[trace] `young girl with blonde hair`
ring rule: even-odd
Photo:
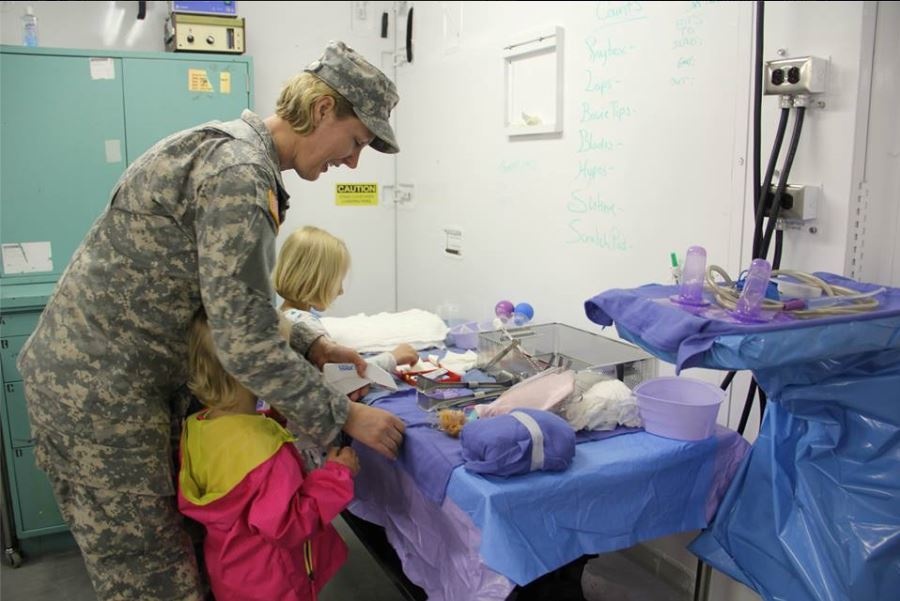
[[[188,417],[183,428],[178,488],[178,510],[205,526],[204,558],[215,600],[220,601],[262,599],[293,601],[316,599],[317,594],[347,558],[347,548],[331,523],[353,498],[353,477],[359,470],[358,458],[351,447],[329,449],[323,467],[308,472],[294,444],[296,438],[275,421],[256,412],[257,396],[232,377],[221,365],[205,313],[201,309],[191,324],[189,335],[190,389],[206,408]]]
[[[311,226],[304,226],[293,232],[284,243],[279,253],[273,275],[274,289],[284,300],[279,310],[293,323],[302,322],[326,334],[324,327],[315,312],[324,311],[343,293],[343,284],[350,267],[350,254],[344,242],[325,230]],[[366,360],[390,372],[394,371],[398,365],[416,363],[419,357],[415,349],[409,344],[401,344],[389,352],[382,353]]]

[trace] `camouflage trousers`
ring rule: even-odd
[[[174,497],[146,495],[99,489],[49,475],[61,511],[80,549],[99,601],[199,601],[204,598],[192,543],[184,528]]]

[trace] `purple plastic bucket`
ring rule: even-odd
[[[700,440],[713,435],[719,407],[726,393],[718,387],[707,382],[687,377],[660,377],[643,382],[633,389],[646,431],[656,435],[679,440]]]
[[[479,331],[478,325],[475,321],[462,324],[458,324],[449,330],[452,336],[452,346],[462,349],[478,349]]]

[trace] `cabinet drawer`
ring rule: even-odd
[[[16,366],[16,361],[23,345],[27,340],[29,336],[11,336],[9,337],[0,338],[0,366],[2,366],[3,380],[5,382],[21,381],[22,378]]]
[[[0,316],[0,336],[5,337],[21,335],[30,335],[36,326],[41,312],[23,312],[21,313],[5,313]]]
[[[35,466],[33,447],[15,448],[12,454],[13,469],[15,476],[15,488],[11,491],[16,512],[16,524],[19,537],[23,538],[45,534],[66,529],[65,525],[55,500],[50,483],[45,474]]]
[[[27,411],[26,401],[22,382],[5,382],[3,386],[3,397],[7,421],[9,428],[10,443],[12,447],[29,446],[33,445],[30,433],[30,423]]]

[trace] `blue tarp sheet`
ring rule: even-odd
[[[724,369],[750,369],[770,400],[759,435],[708,529],[691,544],[691,550],[710,564],[756,590],[764,599],[773,601],[874,600],[899,598],[900,584],[900,289],[890,288],[879,297],[879,310],[856,315],[797,321],[774,321],[760,325],[739,324],[685,311],[664,299],[678,291],[673,287],[652,285],[632,290],[609,290],[586,302],[587,317],[604,326],[614,322],[621,336],[680,368],[694,366]],[[828,274],[816,275],[864,292],[875,288]]]
[[[535,472],[510,478],[484,476],[459,469],[453,471],[446,495],[469,515],[481,533],[481,556],[486,565],[522,585],[583,555],[611,551],[670,534],[698,529],[707,525],[723,493],[747,451],[747,443],[733,431],[718,426],[714,437],[692,442],[671,440],[643,432],[577,445],[573,463],[565,472]]]

